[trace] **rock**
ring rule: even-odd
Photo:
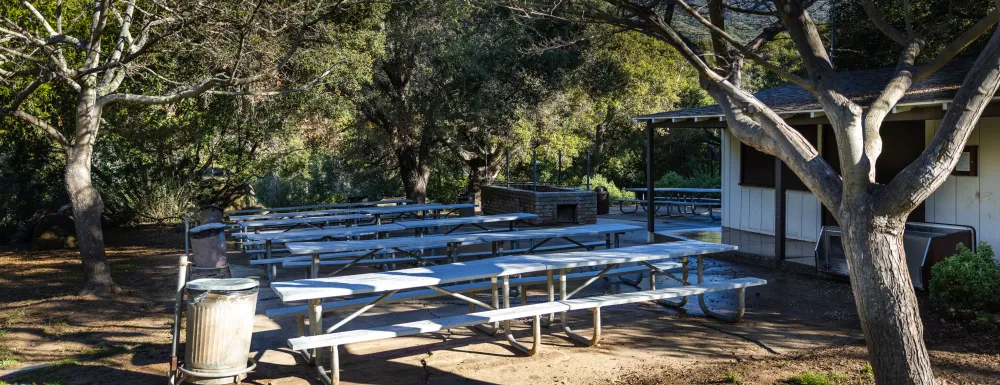
[[[31,238],[32,249],[37,251],[46,250],[50,250],[73,249],[77,248],[77,239],[75,231],[75,223],[69,216],[57,214],[46,214],[40,218],[35,226],[33,234]]]

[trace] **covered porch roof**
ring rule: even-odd
[[[941,119],[975,61],[974,56],[953,60],[931,76],[914,83],[906,94],[893,109],[893,113],[886,117],[886,121],[909,120],[932,120]],[[792,83],[784,84],[763,90],[754,94],[761,102],[770,107],[790,124],[819,124],[828,123],[826,116],[814,94]],[[637,116],[634,121],[660,127],[726,128],[725,118],[719,105],[699,107]],[[875,100],[894,74],[894,67],[867,70],[847,71],[839,79],[842,91],[854,102],[866,108]],[[992,103],[983,116],[1000,116],[1000,107]]]

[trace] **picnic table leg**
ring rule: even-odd
[[[681,300],[676,302],[670,300],[662,299],[655,301],[659,304],[667,307],[678,308],[683,308],[687,303],[689,298],[686,296],[681,298]],[[686,286],[690,284],[688,283],[689,273],[689,257],[684,255],[681,259],[682,269],[682,279],[681,283]],[[650,269],[650,290],[656,290],[656,285],[655,270]]]
[[[561,323],[564,331],[571,339],[582,343],[589,347],[596,345],[600,338],[601,333],[600,312],[600,307],[591,310],[593,313],[593,334],[590,339],[571,330],[567,323],[568,312],[562,312],[560,316]],[[560,300],[568,300],[573,294],[567,294],[567,269],[559,269],[560,293]],[[576,290],[577,292],[597,278],[595,277],[589,280],[582,286]],[[608,265],[610,266],[600,273],[599,276],[610,269],[613,265]]]
[[[707,315],[726,322],[738,322],[743,318],[745,311],[745,288],[741,287],[737,289],[737,309],[735,314],[728,316],[713,311],[709,309],[705,301],[705,294],[698,294],[698,300],[701,310]],[[697,258],[697,268],[698,284],[704,283],[703,268],[703,256],[699,255]]]
[[[320,259],[320,254],[312,254],[311,264],[310,269],[310,278],[314,279],[319,277]]]
[[[311,299],[308,301],[309,313],[309,323],[310,335],[315,336],[323,334],[322,319],[322,299]],[[311,355],[313,363],[317,362],[319,350],[317,349],[312,349]]]
[[[269,263],[266,267],[266,274],[269,282],[273,282],[274,278],[276,274],[277,266],[273,263]],[[272,240],[269,239],[265,241],[265,258],[269,260],[272,258]]]
[[[554,302],[555,299],[554,294],[553,270],[550,269],[546,271],[547,297],[548,302]],[[547,327],[551,326],[555,319],[554,313],[550,313],[546,318],[542,320],[542,326]]]
[[[532,322],[533,342],[530,348],[516,340],[513,335],[509,320],[504,320],[504,332],[509,344],[529,356],[532,356],[536,354],[540,345],[541,336],[540,335],[540,316],[535,315]],[[510,307],[510,293],[509,276],[503,276],[503,289],[504,293],[503,304],[505,309]]]

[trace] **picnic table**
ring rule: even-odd
[[[458,246],[480,243],[491,243],[491,257],[502,256],[506,242],[518,242],[524,240],[542,240],[521,253],[531,253],[546,243],[557,238],[561,238],[578,247],[592,250],[595,245],[583,243],[574,239],[584,236],[605,235],[605,247],[612,248],[612,235],[614,239],[613,246],[618,246],[620,235],[628,232],[641,231],[643,227],[621,224],[608,224],[604,225],[589,225],[549,229],[537,229],[515,232],[493,233],[473,233],[426,236],[422,237],[330,242],[294,242],[285,244],[291,255],[311,255],[310,277],[318,277],[321,255],[342,252],[369,251],[362,255],[351,254],[349,262],[343,264],[332,275],[337,274],[367,258],[381,253],[387,249],[407,255],[422,266],[430,261],[420,253],[426,249],[446,248],[446,258],[452,262],[458,262],[456,253]],[[385,261],[391,262],[392,258]]]
[[[513,213],[509,214],[487,215],[478,216],[417,220],[395,222],[395,223],[408,229],[412,229],[416,231],[416,235],[421,235],[427,228],[451,227],[445,234],[449,234],[454,232],[466,225],[470,225],[487,232],[492,231],[482,225],[490,223],[508,222],[508,231],[515,231],[515,222],[539,218],[537,214],[523,213]]]
[[[343,214],[354,214],[359,212],[362,208],[344,208],[340,209],[333,209],[306,211],[285,212],[265,214],[241,215],[228,216],[230,221],[237,222],[256,220],[266,220],[292,218],[304,217],[323,216]]]
[[[249,229],[254,228],[258,229],[263,228],[291,228],[303,225],[316,228],[329,225],[331,223],[356,223],[362,219],[368,219],[369,216],[362,214],[343,214],[341,215],[319,216],[310,217],[268,220],[240,222],[236,224],[244,232]],[[317,224],[322,224],[322,226],[317,226]]]
[[[716,197],[721,196],[722,190],[711,188],[654,188],[654,213],[659,213],[659,208],[666,206],[666,216],[681,216],[689,214],[695,215],[698,208],[705,208],[711,219],[718,221],[713,208],[722,207],[721,199]],[[648,201],[645,196],[649,191],[645,188],[626,188],[625,190],[636,193],[635,199],[619,199],[617,202],[622,213],[636,213],[640,207],[645,211],[647,210]],[[624,211],[626,203],[635,206],[632,211]],[[677,209],[677,215],[672,214],[671,209]]]
[[[317,242],[295,242],[285,244],[291,255],[312,255],[311,263],[310,276],[314,278],[318,276],[320,255],[341,252],[366,251],[368,252],[357,256],[330,275],[335,275],[356,264],[363,259],[374,256],[384,250],[391,250],[405,254],[422,264],[427,262],[418,251],[429,248],[447,248],[448,256],[453,259],[453,253],[456,247],[463,244],[472,244],[482,242],[477,234],[452,234],[421,237],[414,237],[349,241]]]
[[[353,208],[360,207],[367,207],[392,204],[397,205],[412,203],[410,199],[392,199],[388,200],[372,201],[316,205],[304,206],[279,207],[275,208],[261,208],[226,211],[225,215],[240,214],[272,213],[283,212],[290,212],[320,209]]]
[[[388,216],[394,216],[398,218],[409,217],[424,219],[428,218],[427,213],[431,213],[430,218],[436,219],[443,215],[446,215],[453,211],[461,209],[478,207],[478,205],[469,203],[467,204],[451,204],[430,203],[426,204],[413,204],[401,206],[377,207],[363,209],[358,212],[373,216],[376,224],[381,224],[383,217]],[[424,212],[424,215],[418,216],[417,212]]]
[[[747,278],[709,283],[704,283],[702,255],[710,253],[735,250],[735,246],[715,244],[695,241],[652,244],[610,250],[500,257],[493,259],[376,273],[272,283],[272,289],[284,303],[307,301],[309,305],[296,307],[293,312],[283,309],[266,312],[270,316],[294,314],[299,317],[300,337],[288,340],[290,346],[312,360],[323,382],[336,384],[339,380],[339,363],[337,347],[342,344],[375,340],[423,333],[465,326],[476,326],[493,333],[500,332],[499,321],[504,323],[503,331],[511,345],[531,356],[537,351],[540,339],[540,317],[547,314],[550,323],[554,321],[554,313],[559,313],[563,331],[574,340],[593,346],[601,336],[600,308],[604,306],[679,297],[698,296],[700,305],[707,315],[733,320],[741,319],[744,307],[743,288],[767,283],[761,279]],[[348,332],[336,332],[344,325],[378,305],[407,297],[407,290],[420,288],[456,298],[470,304],[470,314]],[[653,278],[649,291],[573,299],[581,290],[626,263],[638,263],[652,272],[662,273],[681,282],[683,287],[656,290]],[[513,275],[544,272],[549,302],[511,308],[509,286]],[[322,318],[324,306],[339,306],[336,302],[324,304],[323,299],[364,295],[377,294],[372,296],[343,301],[360,308],[331,327],[323,329]],[[711,311],[704,300],[704,293],[723,290],[738,290],[737,315],[729,317]],[[567,324],[567,311],[589,309],[594,313],[593,337],[585,337],[574,332]],[[511,334],[510,319],[533,317],[533,346],[528,347],[515,340]],[[568,270],[578,267],[604,267],[599,273],[575,277],[588,280],[571,292],[567,291]],[[317,349],[328,346],[331,350],[331,371],[329,377],[323,366],[316,361]],[[697,255],[698,264],[698,280],[696,286],[687,280],[687,256]],[[490,289],[492,305],[460,293],[485,289]],[[489,286],[481,284],[445,285],[478,279],[490,279]],[[665,270],[683,268],[683,278],[677,278]],[[653,264],[658,261],[682,258],[681,264]],[[555,301],[555,272],[559,279],[559,301]],[[502,279],[502,304],[498,294],[498,283]],[[304,320],[307,316],[309,323],[307,337]],[[476,313],[476,306],[490,310]]]

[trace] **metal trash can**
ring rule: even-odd
[[[597,196],[597,215],[605,215],[609,214],[610,210],[610,195],[606,187],[602,186],[597,186],[594,190]]]
[[[201,279],[188,282],[186,286],[188,299],[186,305],[187,318],[186,341],[184,364],[180,369],[185,375],[185,382],[200,384],[235,384],[242,380],[248,372],[257,365],[250,360],[249,351],[253,331],[255,308],[258,295],[259,285],[256,280],[244,278],[228,279]]]
[[[459,196],[457,200],[460,204],[475,204],[475,193],[468,193]],[[469,208],[462,208],[458,210],[459,217],[472,217],[476,215],[474,206]]]
[[[188,230],[192,248],[192,261],[195,268],[210,269],[224,269],[228,264],[226,253],[226,244],[224,231],[225,225],[221,223],[211,223],[203,225]]]

